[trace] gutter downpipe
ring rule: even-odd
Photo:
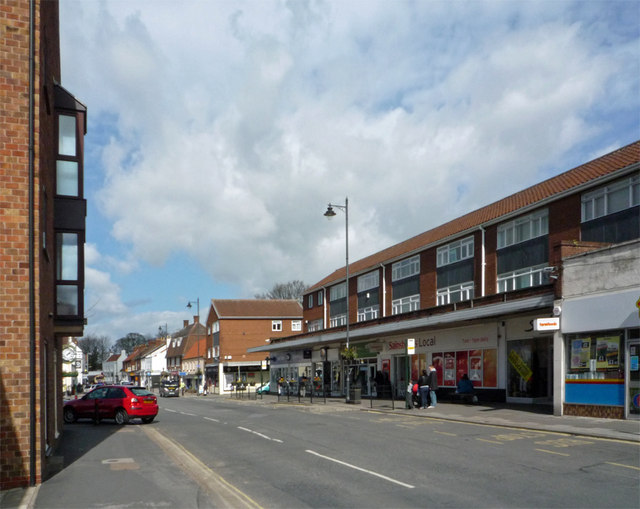
[[[29,5],[29,55],[28,126],[29,132],[28,149],[29,153],[28,170],[29,175],[28,194],[29,211],[28,216],[29,242],[29,310],[30,382],[29,402],[30,410],[30,424],[29,447],[30,451],[29,466],[29,485],[33,487],[36,483],[35,471],[36,467],[36,421],[35,417],[36,405],[36,388],[35,377],[36,373],[35,366],[36,359],[35,350],[36,346],[35,335],[35,293],[34,214],[34,130],[34,73],[35,33],[34,27],[35,21],[35,0],[30,0]]]
[[[480,225],[479,228],[481,232],[481,297],[485,297],[485,286],[486,264],[486,259],[485,236],[485,231],[484,227]]]
[[[383,296],[382,303],[382,317],[386,317],[386,272],[385,265],[381,263],[380,266],[382,270],[382,298]]]

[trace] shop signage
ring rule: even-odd
[[[530,379],[533,373],[529,366],[525,362],[515,350],[511,350],[508,355],[508,359],[511,364],[521,377],[526,381]]]
[[[560,330],[560,321],[559,317],[553,317],[551,318],[540,318],[535,320],[533,325],[535,331],[543,331]]]
[[[415,339],[413,338],[408,338],[407,341],[407,355],[414,355],[415,353]]]

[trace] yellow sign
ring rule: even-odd
[[[532,371],[529,367],[518,354],[515,350],[511,350],[508,356],[509,361],[519,374],[525,381],[529,381],[532,375]]]
[[[407,355],[414,355],[415,353],[415,339],[413,338],[408,338],[407,341]]]

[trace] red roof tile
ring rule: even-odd
[[[219,319],[242,318],[246,319],[251,318],[302,318],[302,308],[300,304],[297,300],[257,299],[212,299],[211,303],[217,316]]]

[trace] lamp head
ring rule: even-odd
[[[189,303],[185,306],[190,309],[191,307],[192,309],[192,305],[191,302],[187,302]]]
[[[325,217],[331,218],[335,216],[336,214],[331,205],[329,205],[326,212],[324,214]]]

